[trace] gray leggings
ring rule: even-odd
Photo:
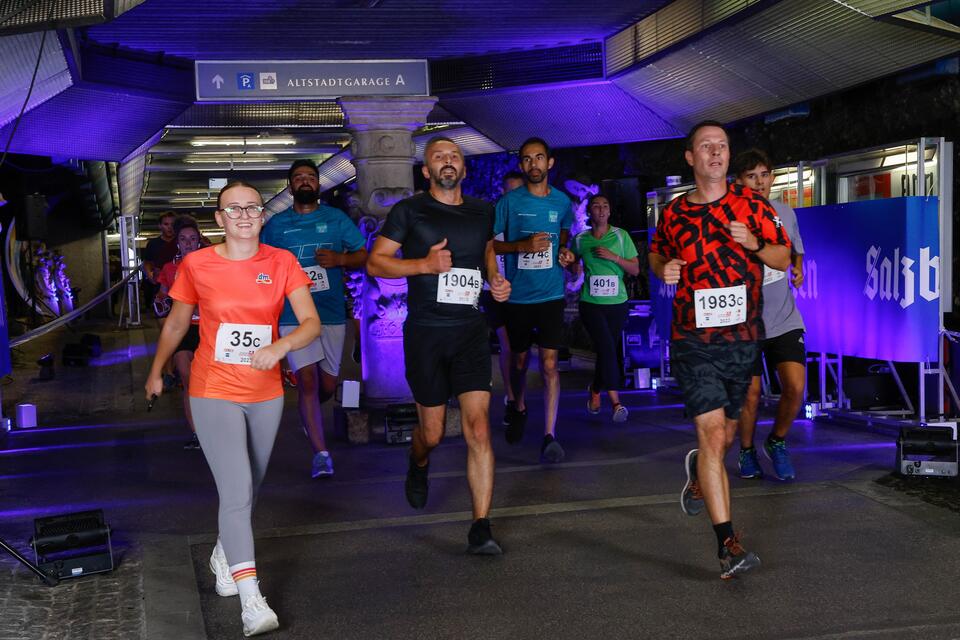
[[[215,480],[219,497],[218,525],[221,542],[229,566],[254,561],[254,544],[252,526],[252,510],[258,490],[265,474],[281,418],[283,406],[283,397],[256,403],[238,403],[225,400],[190,397],[190,405],[198,439]]]

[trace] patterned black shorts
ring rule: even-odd
[[[728,419],[738,419],[751,380],[753,368],[758,356],[758,345],[754,342],[732,342],[720,344],[710,344],[684,340],[673,340],[670,351],[671,369],[683,392],[685,406],[689,415],[694,417],[722,407]]]

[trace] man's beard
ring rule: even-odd
[[[456,172],[455,168],[450,165],[446,165],[437,172],[435,173],[431,172],[431,179],[434,184],[445,190],[454,190],[460,183],[464,176],[464,171]],[[456,174],[454,177],[442,177],[445,170],[453,169]]]
[[[303,187],[298,189],[293,193],[294,201],[299,204],[313,204],[317,202],[319,198],[319,193],[311,188],[307,187]]]
[[[541,172],[537,175],[533,176],[529,173],[524,172],[524,175],[527,182],[535,184],[543,182],[547,176],[547,172]]]

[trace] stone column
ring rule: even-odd
[[[381,225],[392,205],[414,193],[412,168],[415,162],[415,145],[412,139],[412,132],[422,126],[437,100],[433,97],[344,97],[338,100],[346,118],[346,127],[353,137],[351,150],[356,171],[360,205],[365,215],[376,218]],[[361,338],[365,405],[371,408],[382,407],[389,403],[412,401],[412,395],[405,380],[402,341],[402,326],[407,314],[405,279],[365,278],[362,289]]]

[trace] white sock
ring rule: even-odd
[[[259,583],[256,573],[256,563],[251,561],[232,565],[229,567],[232,576],[237,586],[241,603],[245,602],[250,596],[260,596]]]

